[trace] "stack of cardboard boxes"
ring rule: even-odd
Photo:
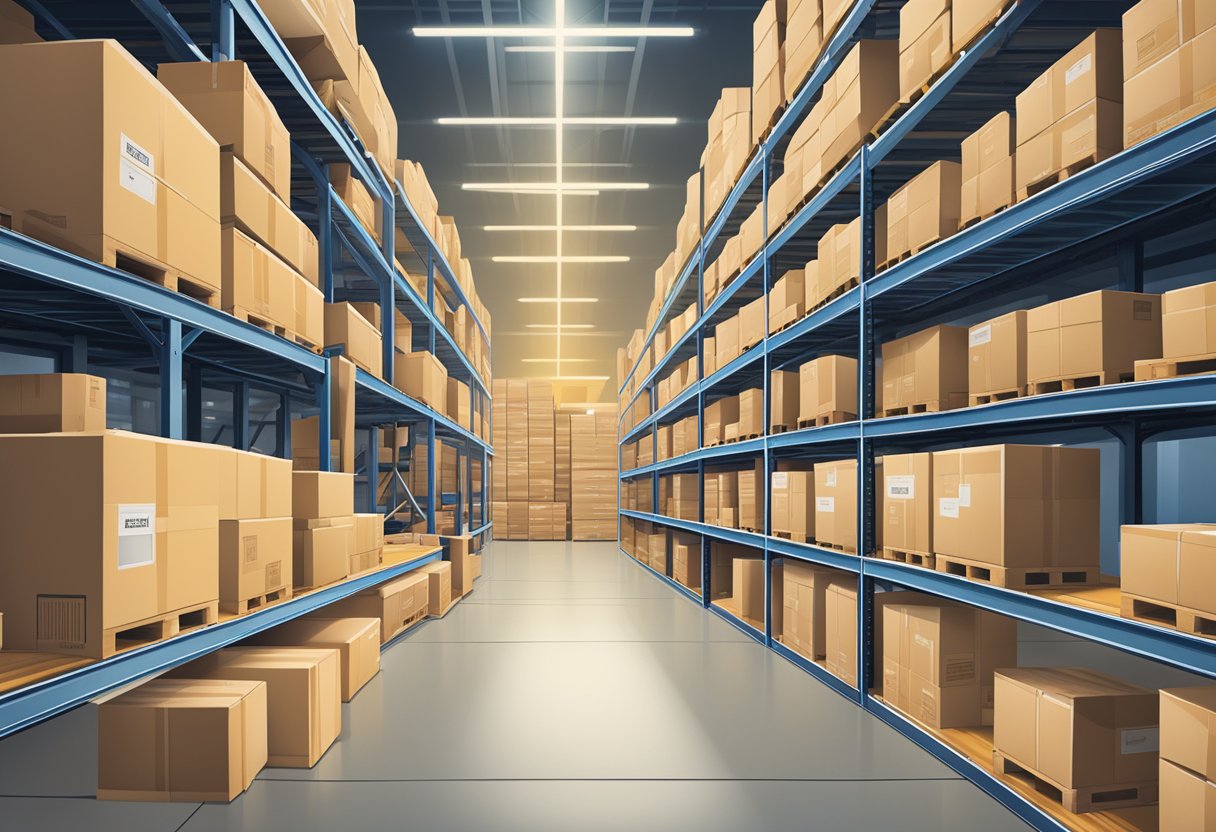
[[[571,535],[573,540],[611,540],[616,533],[617,499],[617,442],[616,409],[611,407],[597,408],[593,414],[576,414],[571,416]]]
[[[1213,758],[1213,738],[1216,734],[1216,686],[1186,687],[1160,690],[1160,705],[1159,820],[1161,829],[1167,830],[1211,827],[1216,811],[1216,762]]]
[[[1162,525],[1126,525],[1121,528],[1120,568],[1121,610],[1124,617],[1165,625],[1193,633],[1205,632],[1216,619],[1216,582],[1212,581],[1211,566],[1216,546],[1216,524],[1166,524]]]
[[[940,325],[882,344],[882,394],[881,411],[885,416],[927,411],[936,412],[967,406],[968,401],[967,328]]]
[[[768,134],[786,100],[783,78],[783,45],[785,38],[787,3],[783,0],[766,0],[753,24],[753,51],[752,114],[753,130],[757,142],[762,141]]]
[[[292,476],[292,512],[294,528],[294,578],[297,586],[308,588],[321,587],[343,579],[350,574],[350,561],[355,534],[355,520],[353,506],[353,475],[335,472],[295,471]]]

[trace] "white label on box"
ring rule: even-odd
[[[826,473],[825,482],[826,487],[836,487],[837,483],[837,473],[835,469],[831,469]]]
[[[816,500],[816,512],[834,513],[834,497],[818,497]]]
[[[902,475],[898,476],[890,476],[886,477],[886,481],[887,497],[891,499],[912,500],[915,496],[915,477],[911,475]]]
[[[127,504],[118,506],[117,529],[118,544],[117,551],[117,569],[125,569],[149,565],[155,563],[155,522],[156,508],[155,504]]]
[[[154,177],[124,157],[120,162],[120,168],[119,173],[121,186],[148,202],[154,205],[156,204],[156,181]]]
[[[1065,79],[1066,84],[1070,84],[1088,72],[1092,66],[1092,54],[1087,54],[1066,70]]]
[[[120,134],[123,159],[129,160],[150,173],[155,173],[155,165],[153,155],[124,134]]]
[[[784,472],[774,472],[772,478],[772,486],[775,488],[788,488],[788,473]]]
[[[1159,753],[1159,726],[1148,726],[1144,727],[1121,729],[1120,734],[1120,753],[1124,755],[1142,753]]]
[[[992,328],[989,323],[980,327],[972,328],[969,334],[969,347],[977,347],[989,343],[992,339]]]
[[[958,503],[960,507],[971,507],[971,488],[969,484],[959,484],[959,490]]]
[[[959,517],[959,500],[956,498],[939,498],[939,515],[942,517],[955,519]]]

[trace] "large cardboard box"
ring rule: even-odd
[[[1162,525],[1126,525],[1121,527],[1121,590],[1126,595],[1171,607],[1182,607],[1192,612],[1216,616],[1216,524],[1166,524]]]
[[[219,288],[219,148],[203,127],[115,40],[67,40],[6,46],[0,53],[0,111],[24,115],[10,122],[0,138],[0,210],[8,227],[74,254],[177,287],[183,293],[212,299]]]
[[[827,422],[856,417],[858,397],[857,393],[858,375],[856,358],[837,355],[826,355],[800,365],[798,386],[799,396],[798,422]]]
[[[279,624],[254,636],[248,643],[259,646],[318,648],[334,649],[339,653],[341,676],[341,697],[343,702],[350,702],[358,691],[380,672],[380,621],[376,618],[299,618]]]
[[[735,396],[728,396],[706,404],[703,417],[703,445],[707,447],[721,444],[726,438],[726,426],[739,423],[739,398]]]
[[[826,625],[827,621],[826,600],[828,585],[841,574],[837,571],[786,558],[783,562],[782,579],[782,603],[780,632],[782,643],[811,660],[821,660],[827,656]]]
[[[856,579],[846,577],[830,578],[825,594],[825,634],[824,638],[827,670],[850,685],[857,686],[858,680],[857,628],[858,624],[857,593]]]
[[[701,556],[702,544],[701,537],[682,532],[675,531],[671,532],[672,577],[681,584],[693,590],[699,590],[702,582],[701,567]]]
[[[440,616],[445,614],[453,599],[452,590],[452,563],[445,561],[440,561],[427,564],[418,570],[428,578],[428,616]]]
[[[897,260],[956,233],[959,227],[961,184],[961,166],[955,162],[939,161],[930,166],[892,194],[887,203],[887,234],[886,255],[891,260]]]
[[[908,102],[940,72],[948,66],[958,50],[951,47],[951,0],[911,0],[900,9],[899,40],[899,83],[901,102]]]
[[[273,517],[290,517],[292,513],[292,461],[253,452],[240,451],[212,445],[216,450],[220,472],[219,519],[226,520],[255,519]]]
[[[970,327],[968,334],[968,386],[971,403],[975,404],[976,397],[989,397],[993,402],[1005,394],[1015,397],[1025,394],[1027,381],[1027,313],[1023,310],[1016,310]]]
[[[758,460],[754,465],[739,470],[735,479],[737,490],[737,519],[739,528],[763,532],[765,525],[765,491],[766,479],[763,462]]]
[[[788,0],[787,5],[785,39],[782,45],[783,79],[787,102],[792,101],[820,53],[823,41],[823,27],[822,8],[820,0]]]
[[[344,579],[350,575],[350,562],[354,532],[353,515],[338,518],[321,518],[310,521],[311,527],[293,529],[293,580],[296,586],[302,588],[322,587]]]
[[[968,330],[964,327],[937,325],[882,345],[882,406],[884,413],[904,411],[910,413],[923,409],[938,411],[966,406],[968,401]]]
[[[933,524],[933,496],[932,453],[911,453],[907,454],[888,454],[883,456],[881,489],[884,497],[883,519],[883,546],[898,552],[930,555],[934,552],[932,532]]]
[[[61,373],[57,374],[34,374],[0,375],[0,433],[39,433],[93,431],[104,431],[106,427],[106,381],[102,377],[79,373]]]
[[[935,553],[1005,568],[1097,570],[1099,563],[1099,504],[1100,458],[1098,449],[1021,445],[995,445],[934,452],[932,462],[934,507],[933,538]]]
[[[769,321],[768,332],[772,334],[803,317],[806,312],[806,302],[805,269],[793,269],[785,272],[776,282],[769,294]],[[814,3],[814,0],[805,0],[809,3]]]
[[[447,372],[443,365],[433,354],[424,351],[405,354],[397,353],[395,357],[394,372],[394,385],[407,395],[420,401],[441,413],[446,412],[447,398]]]
[[[833,105],[820,126],[821,162],[824,171],[831,171],[841,162],[851,157],[868,135],[899,99],[898,44],[897,40],[860,40],[844,57],[831,79]]]
[[[1189,770],[1161,757],[1159,771],[1159,828],[1165,832],[1207,832],[1216,827],[1216,783],[1209,781]]]
[[[1169,359],[1208,356],[1216,352],[1216,281],[1177,289],[1165,293],[1161,296],[1162,312],[1163,357]]]
[[[230,802],[248,788],[268,760],[268,685],[260,680],[205,680],[157,678],[101,704],[98,709],[98,799],[155,802]]]
[[[273,602],[290,598],[293,585],[293,560],[286,555],[293,549],[291,517],[272,518],[219,521],[219,598],[221,607],[225,612],[243,614]]]
[[[1160,754],[1162,758],[1199,775],[1201,779],[1210,780],[1216,775],[1216,686],[1207,685],[1190,687],[1166,689],[1160,690]]]
[[[43,39],[37,34],[33,15],[13,0],[0,0],[0,44],[4,45],[41,42]]]
[[[992,23],[996,21],[1007,5],[1007,0],[951,0],[952,12],[951,35],[953,52],[958,53],[968,46],[975,37]]]
[[[764,338],[766,331],[765,310],[766,298],[762,296],[741,307],[739,314],[739,330],[740,350],[744,351],[757,344]]]
[[[277,767],[312,768],[338,737],[342,726],[341,697],[341,664],[338,650],[324,648],[229,647],[170,671],[171,678],[191,678],[263,681],[267,689],[268,735],[268,765]]]
[[[836,547],[855,554],[857,550],[857,461],[854,458],[814,464],[815,521],[814,522],[815,538],[818,543]]]
[[[1157,693],[1086,668],[1001,668],[995,674],[994,750],[1063,789],[1079,789],[1156,781],[1158,774],[1158,698]]]
[[[753,24],[753,79],[751,108],[752,122],[751,132],[757,138],[765,135],[774,118],[777,111],[785,102],[785,93],[782,83],[781,45],[784,37],[786,0],[766,0]],[[725,183],[725,188],[729,188],[730,183]]]
[[[324,317],[325,347],[342,347],[344,355],[355,364],[378,378],[383,375],[383,347],[380,331],[367,320],[348,303],[325,304]]]
[[[358,78],[359,58],[354,0],[323,0],[316,11],[321,12],[322,31],[316,34],[297,38],[284,35],[285,44],[311,82],[326,79],[347,80]],[[282,0],[273,0],[277,5]]]
[[[399,578],[362,591],[327,605],[308,618],[313,619],[342,618],[374,618],[380,621],[380,643],[385,644],[426,615],[429,599],[429,580],[425,574],[413,570]]]
[[[786,370],[774,370],[771,374],[769,387],[770,391],[769,413],[770,433],[776,433],[778,428],[792,430],[798,427],[800,400],[800,371]]]
[[[734,558],[732,565],[732,597],[736,608],[744,619],[765,620],[764,606],[765,592],[764,560],[760,558]]]
[[[244,61],[205,62],[190,61],[179,63],[162,63],[158,65],[157,78],[203,126],[221,146],[228,147],[286,203],[290,204],[291,158],[289,134],[273,105],[252,76]]]
[[[882,606],[883,650],[882,656],[883,696],[888,703],[932,728],[970,727],[993,724],[994,693],[993,676],[995,669],[1017,665],[1017,624],[1013,619],[954,603],[930,601],[924,604],[887,603]]]
[[[963,141],[961,152],[961,179],[960,226],[964,226],[977,219],[986,218],[1015,202],[1014,165],[1015,139],[1013,117],[1003,110]]]
[[[354,475],[334,472],[292,471],[292,515],[297,521],[315,518],[346,517],[354,514],[353,495]]]
[[[1133,379],[1135,360],[1160,357],[1162,346],[1161,295],[1103,290],[1051,303],[1029,310],[1027,314],[1027,381],[1031,386],[1071,379],[1079,386],[1116,383]]]
[[[774,471],[771,475],[771,528],[774,533],[785,532],[795,541],[808,542],[815,540],[815,523],[816,509],[814,472],[792,470],[788,471]]]
[[[281,327],[306,337],[316,344],[323,340],[323,316],[320,322],[320,331],[298,332],[296,318],[297,282],[314,291],[320,303],[320,293],[271,251],[235,227],[227,225],[221,229],[220,305],[223,310],[251,323]]]
[[[280,197],[248,166],[238,158],[230,147],[223,147],[220,156],[220,222],[226,225],[234,224],[242,231],[266,246],[286,262],[291,268],[301,274],[314,286],[319,286],[319,258],[318,243],[314,234]]]

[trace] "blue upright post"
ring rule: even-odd
[[[762,230],[764,243],[761,247],[762,269],[761,279],[764,296],[764,325],[761,345],[764,352],[761,364],[762,416],[761,431],[762,439],[762,468],[764,481],[756,496],[763,503],[757,507],[760,519],[759,525],[765,536],[763,555],[764,563],[764,635],[766,646],[771,647],[773,642],[772,587],[773,557],[766,538],[771,532],[771,521],[769,516],[771,472],[773,465],[770,459],[768,444],[769,406],[769,357],[767,353],[770,285],[771,277],[767,243],[768,238],[767,205],[769,190],[770,160],[762,147],[761,170],[762,198]]]
[[[875,338],[872,309],[867,297],[867,282],[874,276],[875,245],[873,180],[868,145],[862,145],[860,157],[860,185],[861,255],[859,288],[858,339],[858,412],[859,416],[858,455],[858,503],[857,551],[862,566],[857,586],[858,688],[863,700],[870,687],[873,674],[873,581],[866,579],[864,561],[873,540],[876,501],[874,452],[864,430],[866,420],[873,417],[875,392],[874,351]]]
[[[280,458],[286,458],[290,456],[290,426],[291,420],[290,409],[291,395],[285,390],[279,393],[279,406],[276,412],[276,444],[275,455]]]
[[[318,251],[321,287],[326,303],[332,303],[334,299],[333,270],[333,220],[332,191],[326,182],[318,182]],[[324,165],[324,171],[328,181],[328,167]]]
[[[318,467],[320,471],[330,471],[332,463],[330,453],[331,413],[331,394],[332,374],[335,358],[329,358],[325,364],[325,374],[316,386],[316,404],[319,410],[318,419],[318,441],[319,463]]]
[[[382,365],[383,377],[391,386],[394,382],[395,346],[395,278],[391,276],[380,285],[381,332],[382,336]]]
[[[186,432],[184,437],[188,440],[199,442],[203,441],[202,433],[203,385],[203,376],[202,367],[196,364],[192,366],[186,381],[185,425]]]
[[[183,410],[182,325],[180,321],[166,318],[160,354],[160,409],[161,435],[167,438],[176,439],[184,438]]]
[[[435,287],[435,253],[433,247],[428,246],[427,272],[427,301],[428,309],[433,315],[434,311]],[[436,336],[435,325],[428,325],[428,351],[434,356],[436,349]]]
[[[381,218],[382,226],[382,251],[390,272],[390,277],[395,275],[395,204],[394,185],[390,180],[388,194],[382,202]]]
[[[436,508],[439,497],[436,492],[436,456],[437,452],[435,430],[435,422],[433,418],[428,418],[426,422],[427,428],[426,438],[428,451],[427,460],[427,529],[429,534],[434,534],[436,530],[435,516]]]
[[[367,491],[365,503],[365,512],[370,513],[378,513],[379,453],[379,431],[377,426],[367,428],[367,448],[365,470],[367,474]]]
[[[228,0],[211,0],[212,40],[211,60],[216,63],[235,59],[235,21],[234,12]]]
[[[249,385],[245,382],[236,382],[233,387],[233,411],[234,433],[234,447],[239,450],[245,451],[249,450],[250,435],[249,430]]]

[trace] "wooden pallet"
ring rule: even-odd
[[[820,415],[812,419],[798,420],[798,429],[814,427],[821,427],[832,424],[839,424],[857,420],[857,414],[843,411],[833,411],[829,413]]]
[[[1013,589],[1025,589],[1055,587],[1097,585],[1101,583],[1100,569],[1096,566],[1083,566],[1005,567],[938,553],[935,556],[935,570],[976,581]]]
[[[769,430],[770,435],[783,433],[798,429],[796,425],[792,426],[781,424],[777,425],[770,425]]]
[[[236,318],[301,346],[317,354],[321,354],[324,346],[316,343],[286,327],[243,307],[234,306],[223,310]]]
[[[890,268],[918,254],[933,245],[941,241],[944,237],[937,234],[934,238],[918,246],[913,249],[888,258],[880,264],[876,264],[876,271],[882,271]]]
[[[963,407],[961,393],[955,398],[931,401],[890,408],[883,408],[881,414],[883,418],[895,416],[910,415],[920,413],[934,413],[957,409]]]
[[[821,541],[815,541],[814,544],[820,548],[838,551],[855,556],[857,553],[856,546],[848,547],[838,544]]]
[[[1216,373],[1216,353],[1211,353],[1183,358],[1165,359],[1152,359],[1136,361],[1134,367],[1134,381],[1146,381]]]
[[[1216,614],[1196,610],[1126,593],[1121,593],[1120,606],[1120,615],[1124,618],[1177,630],[1201,637],[1216,638]]]
[[[153,617],[119,627],[105,629],[102,634],[102,658],[107,658],[117,653],[165,640],[186,632],[217,624],[219,616],[219,602],[217,600],[184,608],[165,614]]]
[[[1095,152],[1087,157],[1057,171],[1049,174],[1034,182],[1029,183],[1017,191],[1016,198],[1019,203],[1067,179],[1080,173],[1107,158],[1109,154]]]
[[[104,265],[149,281],[169,290],[183,294],[213,308],[219,308],[221,298],[219,288],[180,271],[154,257],[129,249],[110,237],[103,237],[100,262]]]
[[[1020,775],[1032,778],[1038,791],[1053,796],[1058,793],[1060,802],[1066,810],[1078,814],[1152,804],[1158,801],[1158,780],[1152,780],[1078,788],[1067,788],[994,748],[993,755],[993,766],[995,773],[1003,775]]]
[[[1040,395],[1057,392],[1068,391],[1128,382],[1133,380],[1132,374],[1109,371],[1103,371],[1098,373],[1081,376],[1060,377],[1032,382],[1028,385],[1028,395]]]
[[[960,222],[960,231],[984,221],[1004,211],[1008,206],[1001,206],[985,214],[970,218]]]
[[[235,602],[221,602],[220,609],[225,614],[241,616],[284,601],[289,600],[293,597],[291,587],[285,587],[274,591]]]
[[[969,395],[969,406],[972,407],[1029,396],[1028,386],[1022,386],[1009,389],[979,394],[973,394]]]
[[[935,556],[932,554],[889,547],[883,547],[882,552],[882,559],[899,562],[932,570],[935,569]]]
[[[759,438],[761,434],[755,433],[751,433],[746,435],[740,435],[736,437],[725,439],[723,444],[729,444],[746,441]]]
[[[428,614],[427,609],[423,608],[407,619],[403,623],[393,634],[383,641],[383,644],[387,644],[403,635],[419,623],[426,619]]]
[[[809,544],[813,542],[811,538],[807,535],[795,535],[789,531],[778,530],[774,529],[771,534],[774,537],[800,543]]]

